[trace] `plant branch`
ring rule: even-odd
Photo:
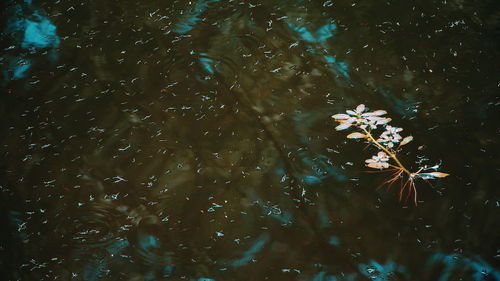
[[[391,151],[387,148],[374,139],[370,132],[367,130],[363,128],[361,128],[367,137],[368,141],[372,143],[382,150],[387,154],[396,162],[398,166],[397,167],[402,170],[410,176],[412,176],[413,172],[412,174],[400,161],[397,157],[395,153]]]

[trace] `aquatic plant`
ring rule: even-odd
[[[392,118],[384,117],[388,113],[384,110],[376,110],[369,113],[364,104],[360,104],[353,110],[348,110],[344,113],[336,114],[331,117],[340,124],[334,128],[338,131],[349,129],[357,130],[346,137],[349,139],[363,139],[370,145],[374,146],[379,150],[378,153],[365,161],[367,167],[384,171],[391,172],[391,176],[381,185],[387,184],[389,189],[396,181],[401,180],[399,195],[401,201],[406,192],[406,200],[413,195],[413,201],[417,206],[417,192],[415,182],[417,179],[428,180],[447,177],[450,174],[436,171],[439,165],[431,167],[422,166],[415,172],[410,171],[399,159],[398,154],[402,149],[402,147],[413,140],[413,136],[407,136],[403,138],[399,133],[404,129],[388,125]],[[373,131],[383,128],[383,132],[377,137]]]

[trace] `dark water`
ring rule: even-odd
[[[500,11],[497,1],[277,1],[229,1],[205,0],[183,1],[11,1],[2,3],[0,159],[1,280],[290,280],[319,281],[362,280],[500,280],[499,166],[499,91]],[[345,132],[336,132],[330,116],[362,103],[373,109],[386,109],[394,122],[416,137],[401,157],[407,163],[437,164],[452,176],[428,183],[418,183],[419,205],[398,201],[397,191],[378,188],[385,176],[366,173],[363,161],[371,152],[360,143],[345,140]]]

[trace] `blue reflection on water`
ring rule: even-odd
[[[15,80],[20,79],[26,76],[26,72],[31,68],[31,64],[32,64],[30,60],[26,59],[24,55],[20,55],[17,59],[13,59],[9,60],[8,68],[12,74],[11,79]],[[8,75],[6,72],[4,75],[7,80]]]
[[[106,249],[109,254],[116,255],[120,254],[129,244],[130,243],[126,240],[117,240],[112,244],[107,246]]]
[[[336,24],[332,23],[328,23],[319,28],[316,32],[316,37],[318,41],[324,41],[334,36],[337,28]]]
[[[191,12],[184,17],[176,26],[176,29],[173,31],[179,34],[185,34],[191,31],[197,24],[200,20],[200,17],[203,12],[208,8],[209,4],[210,4],[214,2],[218,2],[218,0],[201,0],[197,1],[194,7]]]
[[[209,74],[213,74],[215,73],[213,65],[214,61],[211,59],[207,57],[200,57],[199,60],[202,66]],[[208,55],[205,53],[200,53],[200,55]]]
[[[13,1],[9,1],[10,6],[9,11],[10,17],[7,21],[5,30],[5,34],[14,38],[14,46],[26,50],[49,49],[48,56],[49,60],[53,62],[57,60],[58,56],[57,49],[60,45],[60,40],[56,32],[57,29],[47,17],[43,16],[43,10],[33,5],[31,1],[24,1],[26,5],[22,6]],[[12,80],[17,80],[23,78],[27,75],[27,71],[31,68],[33,64],[32,60],[28,59],[26,53],[21,53],[9,58],[8,68],[3,74],[5,82]]]
[[[292,23],[288,22],[288,26],[293,30],[299,34],[303,40],[305,40],[311,43],[317,43],[325,41],[330,38],[334,36],[337,28],[336,24],[332,23],[328,23],[322,26],[318,29],[314,35],[306,28],[297,26]]]
[[[313,43],[317,41],[316,39],[311,32],[308,31],[307,28],[303,27],[299,27],[289,22],[288,21],[288,25],[289,27],[300,35],[302,39],[307,41]]]
[[[21,213],[16,211],[10,211],[9,213],[9,217],[10,221],[13,225],[15,230],[16,230],[15,234],[22,240],[26,240],[28,238],[28,234],[26,231],[26,226],[27,222],[23,221],[20,217],[21,217]]]
[[[23,40],[21,44],[21,48],[27,49],[32,48],[38,49],[43,48],[55,48],[59,47],[60,41],[56,34],[56,28],[46,17],[40,16],[38,11],[35,11],[33,15],[38,21],[24,20],[24,35]],[[17,22],[17,28],[21,29],[22,22]]]
[[[337,62],[336,58],[333,56],[328,55],[324,55],[325,60],[334,67],[336,71],[343,75],[344,77],[349,78],[348,70],[348,66],[346,62]]]
[[[102,258],[95,259],[91,260],[84,265],[83,270],[83,279],[86,281],[95,281],[100,280],[101,275],[107,271],[112,260],[115,263],[123,263],[123,259],[113,259],[113,256],[121,253],[129,246],[129,242],[126,240],[116,240],[111,243],[107,245],[95,245],[93,248],[103,247],[108,254]]]
[[[95,281],[99,280],[100,275],[105,271],[108,263],[107,259],[100,259],[102,260],[97,260],[90,263],[85,264],[84,268],[83,269],[83,280],[88,281]]]
[[[325,179],[333,176],[340,181],[347,181],[348,177],[345,175],[343,173],[338,167],[334,166],[330,159],[324,155],[318,155],[317,157],[311,158],[306,156],[302,157],[302,161],[316,174],[312,175],[307,175],[303,177],[304,183],[312,185],[321,183]]]
[[[336,236],[331,236],[329,239],[328,243],[331,245],[335,246],[339,246],[340,244],[340,239]]]
[[[232,262],[231,265],[234,267],[239,267],[247,265],[255,256],[258,253],[262,250],[266,243],[268,243],[270,239],[269,234],[265,233],[262,233],[248,250],[242,253],[242,257]]]
[[[347,181],[348,177],[343,172],[340,168],[334,165],[332,160],[327,156],[321,154],[319,155],[315,155],[306,151],[300,151],[298,157],[307,168],[301,173],[305,173],[301,177],[302,182],[308,185],[317,185],[322,184],[325,179],[332,177],[339,181]],[[295,131],[297,132],[303,145],[310,146],[310,139],[311,137],[310,132],[314,132],[314,126],[319,121],[323,121],[325,116],[328,116],[332,114],[331,112],[318,112],[314,113],[299,113],[293,117]]]
[[[410,116],[415,115],[415,110],[414,104],[415,106],[416,102],[413,97],[409,97],[406,101],[397,97],[396,95],[392,94],[387,90],[380,86],[377,90],[378,94],[379,93],[383,96],[384,100],[389,102],[390,105],[392,110],[400,115],[405,116]]]
[[[358,266],[360,273],[372,280],[376,281],[391,280],[392,276],[396,273],[406,274],[406,270],[403,266],[397,265],[394,261],[390,260],[385,264],[380,264],[374,260],[370,260],[368,264],[361,264]]]
[[[352,281],[356,280],[356,275],[354,274],[343,274],[343,276],[341,276],[327,275],[327,273],[323,271],[322,271],[313,276],[315,277],[313,277],[310,281]]]
[[[156,237],[155,237],[151,235],[140,235],[139,244],[140,247],[145,250],[149,250],[152,248],[159,248],[159,244]]]
[[[457,272],[461,272],[466,271],[471,272],[471,276],[474,281],[492,280],[486,278],[493,277],[495,280],[500,281],[500,272],[494,268],[481,258],[479,257],[473,257],[469,258],[456,254],[452,254],[436,253],[428,260],[426,268],[428,272],[432,267],[436,266],[444,265],[443,271],[438,281],[448,281]]]
[[[306,27],[301,27],[294,24],[288,21],[288,27],[292,30],[299,34],[301,39],[308,42],[312,44],[314,43],[320,45],[318,46],[325,49],[329,49],[327,42],[327,39],[332,38],[335,34],[337,27],[335,23],[330,22],[318,28],[314,34],[309,31]],[[348,80],[350,77],[348,71],[348,66],[346,62],[338,62],[335,56],[329,55],[322,55],[325,60],[333,69],[334,73],[339,74]],[[314,48],[312,48],[312,53],[317,54]]]

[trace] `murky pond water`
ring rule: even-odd
[[[10,1],[2,4],[1,80],[0,261],[2,280],[298,280],[311,281],[360,280],[500,280],[498,119],[500,11],[496,1],[278,1],[229,1],[219,0],[167,1]],[[410,201],[399,202],[397,189],[378,188],[385,175],[368,173],[363,161],[372,153],[361,142],[346,141],[344,132],[337,132],[330,116],[363,103],[373,109],[386,109],[395,122],[416,138],[401,157],[409,165],[437,165],[451,176],[430,183],[418,182],[418,207]]]

